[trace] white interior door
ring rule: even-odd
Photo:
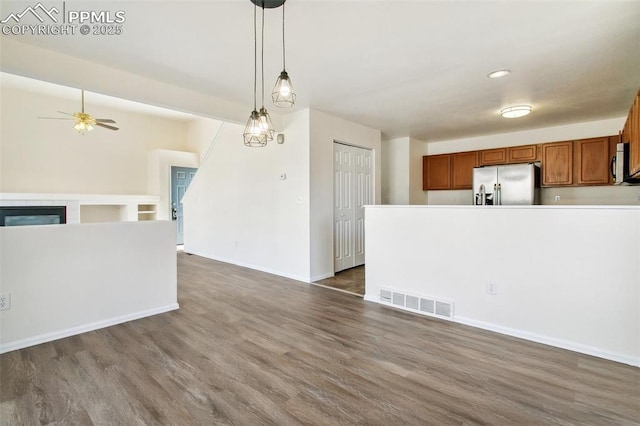
[[[342,144],[335,142],[334,147],[334,271],[336,272],[356,266],[364,264],[364,205],[373,204],[372,169],[372,151]]]
[[[364,232],[364,217],[365,211],[364,206],[374,204],[373,196],[372,177],[372,152],[369,150],[351,147],[354,153],[355,159],[355,197],[356,203],[354,211],[355,219],[354,251],[355,259],[355,266],[363,265],[365,263],[364,248],[365,237]]]

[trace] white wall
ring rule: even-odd
[[[187,126],[186,122],[91,105],[90,96],[86,100],[86,111],[95,116],[116,119],[119,132],[98,128],[81,136],[72,127],[73,121],[40,119],[36,117],[63,117],[56,111],[77,112],[80,108],[80,98],[77,102],[4,87],[0,101],[0,152],[0,192],[38,193],[143,194],[147,192],[147,152],[158,148],[184,150],[187,142]]]
[[[427,154],[428,144],[414,138],[407,137],[382,141],[382,204],[404,205],[415,204],[426,204],[427,198],[426,193],[423,189],[423,156]]]
[[[410,204],[410,188],[411,184],[410,175],[410,137],[381,141],[382,171],[382,204],[403,205]]]
[[[11,294],[11,309],[0,312],[0,353],[96,329],[178,308],[175,238],[175,228],[171,222],[156,221],[100,224],[0,227],[0,294]]]
[[[427,203],[427,194],[423,189],[423,156],[427,155],[428,149],[428,143],[410,137],[409,165],[410,171],[410,176],[409,180],[410,184],[409,189],[409,204],[414,205],[421,205]]]
[[[334,275],[333,226],[333,184],[334,180],[333,165],[333,150],[334,140],[363,148],[372,149],[374,160],[375,201],[378,205],[381,201],[381,177],[382,173],[381,148],[381,132],[375,129],[356,124],[315,110],[309,110],[310,158],[310,194],[311,270],[311,280],[314,281]]]
[[[309,281],[309,130],[308,109],[286,117],[284,131],[286,140],[284,144],[278,144],[274,141],[263,148],[251,148],[244,146],[242,136],[244,126],[227,123],[223,124],[209,154],[202,164],[183,201],[185,218],[184,238],[185,251],[206,257],[244,266],[304,281]],[[281,180],[281,174],[286,174],[286,180]]]
[[[215,137],[223,123],[222,121],[208,118],[199,118],[189,121],[187,129],[187,150],[190,152],[194,152],[199,154],[199,161],[203,160],[213,142]]]
[[[615,135],[622,130],[626,117],[579,123],[558,126],[505,133],[442,141],[430,141],[428,145],[428,155],[433,155],[454,152],[470,151],[502,147],[517,146],[523,145],[589,138],[594,137]]]
[[[185,211],[185,250],[203,256],[249,267],[308,282],[333,275],[333,146],[335,140],[373,150],[374,159],[375,199],[378,204],[381,198],[381,180],[380,131],[362,126],[314,110],[304,110],[284,116],[285,143],[281,145],[271,141],[265,148],[246,148],[242,142],[243,126],[225,123],[184,199]],[[286,180],[280,180],[280,174],[286,174]]]
[[[379,301],[379,288],[390,288],[413,294],[454,300],[455,321],[618,361],[640,366],[640,209],[636,207],[576,208],[543,206],[527,207],[504,206],[490,209],[467,207],[417,207],[375,206],[366,209],[366,300]],[[487,281],[497,285],[497,295],[486,294]]]

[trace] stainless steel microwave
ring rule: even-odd
[[[629,177],[629,143],[617,143],[616,155],[611,159],[611,171],[616,185],[633,184],[640,184],[640,177]]]

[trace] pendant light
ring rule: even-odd
[[[257,26],[256,22],[257,4],[254,3],[254,107],[251,113],[243,133],[244,145],[250,147],[266,147],[268,134],[264,127],[260,114],[257,110]]]
[[[292,107],[295,103],[296,95],[291,81],[286,70],[285,34],[285,6],[283,0],[282,7],[282,34],[283,56],[283,69],[278,78],[272,92],[272,99],[274,104],[278,107]]]
[[[275,133],[271,119],[268,113],[264,104],[264,4],[262,8],[261,33],[261,84],[262,104],[261,108],[259,112],[261,129],[266,133],[267,141],[273,140]]]

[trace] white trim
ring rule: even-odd
[[[342,289],[317,283],[313,282],[309,284],[319,287],[336,291],[346,294],[358,297],[363,298],[363,295],[357,293]]]
[[[375,303],[380,304],[385,306],[389,306],[388,305],[382,304],[377,298],[369,296],[366,293],[363,298],[366,301]]]
[[[598,348],[577,343],[545,336],[525,331],[501,326],[494,324],[463,317],[455,316],[453,322],[478,328],[547,345],[609,360],[633,366],[640,367],[640,358],[636,358],[626,355],[603,350]],[[365,294],[364,300],[395,309],[397,308],[406,312],[416,313],[416,312],[391,305],[383,303],[376,298]]]
[[[309,278],[287,273],[264,267],[229,259],[224,258],[220,257],[215,257],[208,255],[195,251],[189,251],[187,246],[184,252],[188,255],[191,254],[217,261],[251,269],[287,278],[304,283],[308,284],[311,282]]]
[[[311,278],[310,282],[313,283],[320,280],[333,277],[335,276],[335,273],[323,273],[325,274],[321,274],[311,277]]]
[[[95,205],[103,204],[108,205],[116,205],[132,203],[146,204],[159,203],[159,196],[153,195],[106,194],[76,194],[54,193],[0,193],[0,200],[43,201],[47,200],[56,201],[77,201],[82,205],[86,204]]]
[[[568,350],[601,358],[634,366],[640,367],[640,358],[635,358],[630,356],[603,350],[598,348],[560,339],[545,336],[538,334],[506,327],[462,317],[455,317],[454,322],[519,338]]]
[[[471,209],[492,211],[503,210],[607,210],[611,211],[620,210],[640,210],[640,206],[636,205],[547,205],[501,205],[493,206],[455,205],[381,205],[376,204],[372,205],[364,205],[365,209],[416,209],[439,210],[467,210]]]
[[[143,318],[179,309],[179,303],[174,303],[166,306],[128,314],[91,323],[73,327],[66,329],[48,333],[19,340],[0,345],[0,354],[64,338],[108,327],[126,322]]]

